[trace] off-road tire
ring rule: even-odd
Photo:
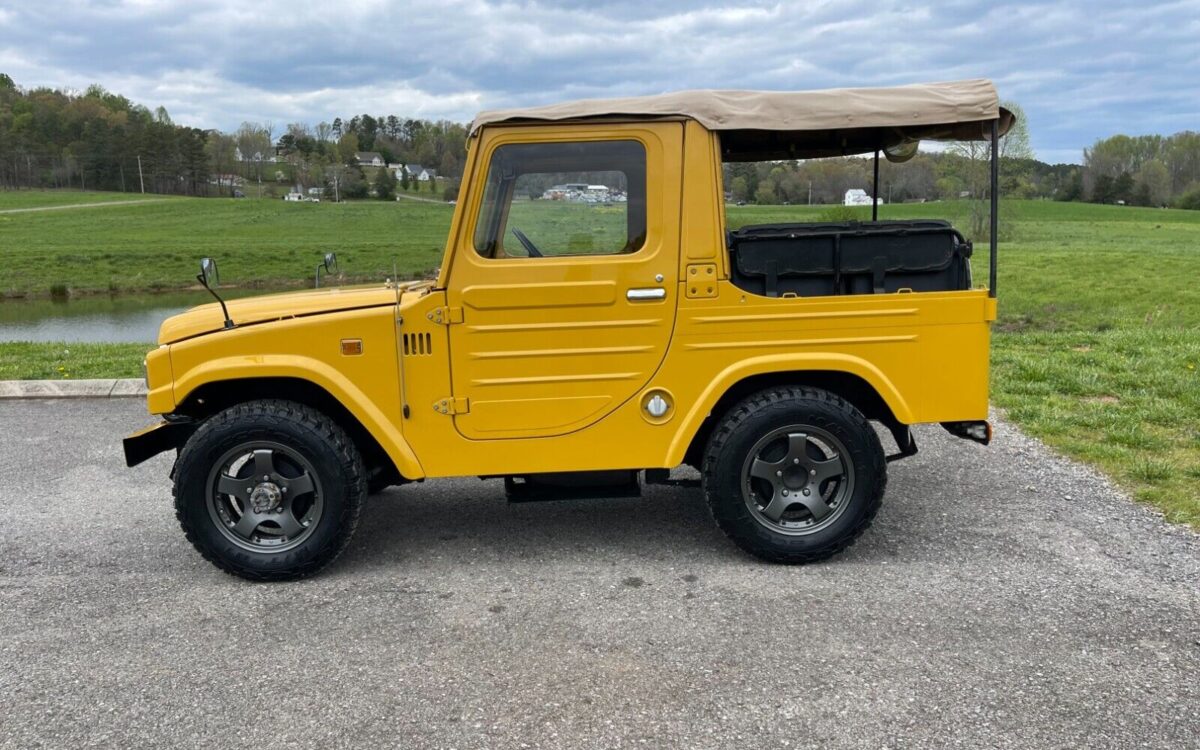
[[[753,394],[731,408],[716,425],[705,449],[701,483],[713,518],[726,535],[743,550],[766,561],[787,564],[803,564],[824,560],[848,548],[869,527],[880,507],[886,484],[886,461],[879,438],[865,417],[849,402],[825,390],[803,387],[776,387]],[[767,527],[753,515],[743,493],[744,470],[749,454],[760,440],[774,431],[793,426],[811,426],[832,435],[844,446],[854,480],[843,510],[825,527],[806,535],[790,535]]]
[[[311,576],[332,562],[346,547],[357,525],[367,490],[366,473],[360,453],[345,431],[325,415],[303,404],[282,400],[259,400],[236,405],[208,419],[186,443],[178,459],[173,490],[177,518],[187,538],[205,559],[227,573],[254,581],[294,580]],[[299,546],[283,551],[258,552],[244,549],[226,538],[209,513],[210,476],[216,462],[233,447],[254,440],[269,440],[294,450],[310,463],[322,488],[323,511],[311,531]]]

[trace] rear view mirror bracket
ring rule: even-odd
[[[224,319],[224,329],[230,329],[236,327],[228,314],[226,304],[213,287],[219,286],[219,273],[215,259],[204,257],[200,262],[200,272],[196,277],[198,281],[214,298],[220,305]]]

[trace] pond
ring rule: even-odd
[[[212,302],[212,297],[204,290],[158,294],[104,296],[100,295],[63,300],[0,300],[0,341],[71,342],[114,343],[118,342],[153,343],[157,340],[158,329],[164,319],[196,305]],[[268,290],[221,290],[226,299],[269,293]]]

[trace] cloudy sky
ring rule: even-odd
[[[1048,161],[1079,161],[1081,148],[1112,133],[1167,133],[1200,128],[1200,1],[1064,0],[1052,3],[966,2],[909,3],[886,0],[723,3],[638,0],[539,2],[341,0],[321,3],[267,0],[109,0],[93,2],[0,0],[0,69],[21,85],[83,88],[94,82],[152,108],[163,104],[178,123],[231,130],[243,121],[314,122],[365,112],[467,121],[478,109],[546,103],[569,98],[655,93],[686,88],[794,89],[895,84],[974,77],[995,79],[1002,96],[1025,107],[1037,155]]]

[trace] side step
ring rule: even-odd
[[[698,489],[701,485],[700,479],[670,479],[670,469],[646,469],[644,472],[644,481],[646,485],[655,485]]]
[[[538,502],[577,499],[596,499],[642,497],[637,471],[599,471],[525,475],[504,477],[504,483],[507,500],[512,503]]]

